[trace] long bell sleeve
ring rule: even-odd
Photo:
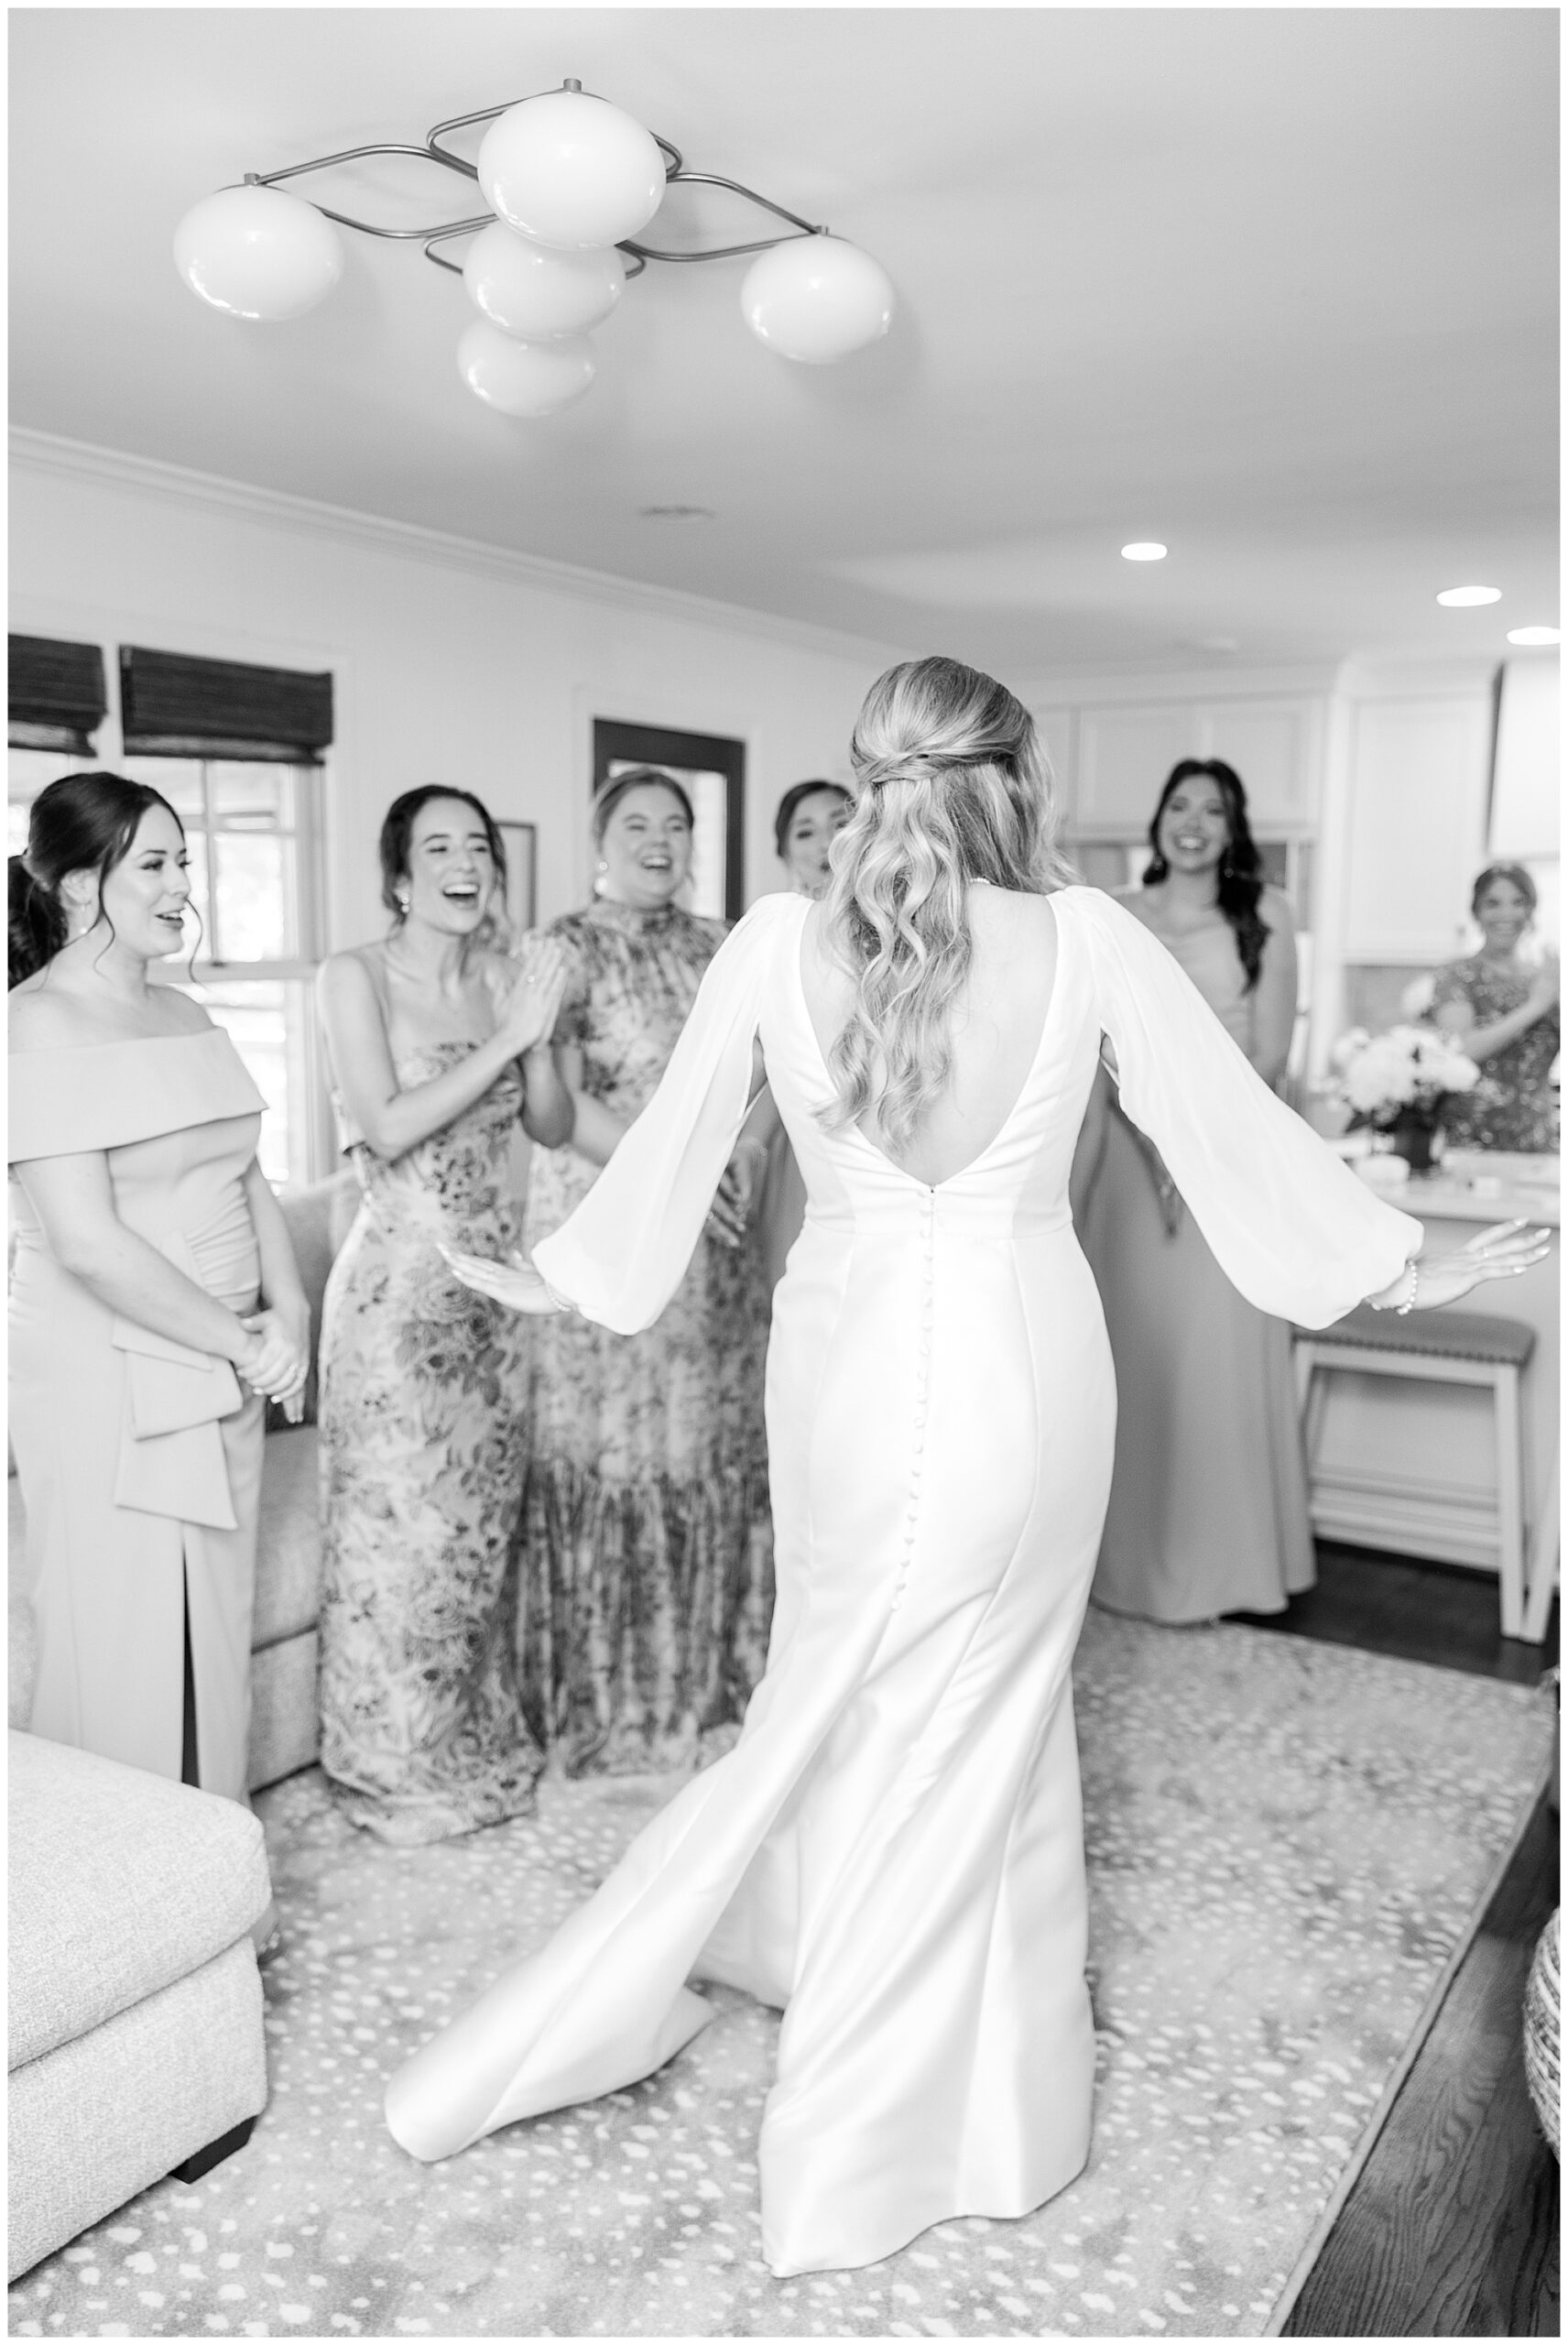
[[[781,895],[764,898],[737,923],[709,965],[657,1091],[626,1133],[582,1205],[534,1252],[534,1264],[550,1285],[586,1316],[619,1334],[638,1333],[655,1322],[684,1276],[749,1105],[755,1040],[766,986],[785,922],[799,921],[798,900]]]
[[[1263,1312],[1312,1327],[1328,1325],[1366,1298],[1388,1287],[1424,1240],[1421,1224],[1379,1200],[1262,1081],[1178,963],[1136,918],[1107,896],[1087,888],[1063,891],[1093,958],[1095,1001],[1102,1026],[1115,1048],[1122,1107],[1155,1144],[1223,1271],[1243,1295]]]

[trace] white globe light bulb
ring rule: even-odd
[[[897,300],[890,278],[871,256],[841,238],[819,234],[789,240],[761,254],[749,268],[741,287],[741,312],[756,336],[777,354],[808,364],[830,364],[887,334]]]
[[[586,392],[593,378],[596,367],[591,345],[583,336],[565,336],[536,344],[516,340],[483,318],[467,326],[458,344],[457,359],[460,373],[475,396],[505,414],[539,418],[564,408]]]
[[[607,247],[634,235],[654,216],[666,189],[664,156],[651,135],[631,116],[601,100],[567,89],[522,101],[495,120],[485,136],[476,158],[479,180],[487,202],[506,225],[549,246],[578,250]]]
[[[482,313],[502,332],[528,342],[581,333],[602,322],[614,310],[626,282],[626,266],[615,249],[565,251],[538,245],[497,221],[477,234],[464,261],[463,275],[469,295]]]
[[[313,205],[275,188],[248,185],[225,189],[200,202],[180,220],[174,235],[174,257],[179,273],[192,291],[217,309],[245,320],[276,322],[299,316],[319,303],[337,284],[343,268],[343,248],[331,223]]]

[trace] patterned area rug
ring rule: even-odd
[[[1025,2221],[952,2221],[866,2271],[774,2281],[760,2262],[754,2145],[778,2021],[739,1995],[710,1988],[719,2017],[669,2068],[637,2089],[512,2130],[431,2169],[406,2159],[380,2124],[382,2083],[398,2061],[583,1897],[671,1787],[667,1779],[547,1784],[538,1816],[428,1850],[390,1852],[338,1820],[314,1772],[262,1796],[288,1948],[266,1973],[273,2096],[248,2147],[194,2187],[164,2181],[15,2285],[16,2335],[474,2336],[1259,2336],[1508,1845],[1549,1749],[1544,1707],[1524,1689],[1237,1627],[1171,1631],[1091,1615],[1076,1668],[1091,1872],[1092,1966],[1103,2063],[1093,2157],[1081,2182]]]

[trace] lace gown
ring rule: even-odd
[[[1560,1139],[1557,1107],[1548,1077],[1561,1047],[1561,1014],[1555,1009],[1537,1020],[1512,1042],[1479,1062],[1479,1081],[1470,1092],[1449,1095],[1443,1103],[1442,1120],[1449,1144],[1458,1148],[1532,1153],[1559,1151]],[[1530,989],[1529,976],[1497,968],[1479,954],[1437,971],[1432,1009],[1454,1000],[1469,1004],[1478,1026],[1488,1024],[1522,1008]]]
[[[514,1249],[522,1235],[509,1175],[523,1086],[514,1067],[450,1125],[389,1162],[343,1129],[363,1192],[360,1211],[332,1268],[322,1309],[320,1420],[323,1531],[321,1636],[322,1765],[350,1817],[386,1840],[412,1846],[474,1829],[528,1810],[541,1759],[522,1721],[516,1666],[516,1608],[512,1557],[519,1505],[518,1470],[530,1325],[478,1296],[450,1276],[436,1240],[497,1257]],[[457,1041],[405,1053],[395,1069],[405,1089],[433,1079],[474,1047]]]
[[[390,2129],[415,2156],[438,2159],[506,2122],[621,2088],[669,2060],[710,2015],[689,1976],[724,1979],[786,2009],[759,2148],[765,2252],[776,2273],[872,2263],[953,2215],[1019,2216],[1073,2180],[1087,2154],[1095,2039],[1084,1979],[1085,1883],[1070,1674],[1109,1484],[1115,1410],[1111,1361],[1094,1285],[1072,1229],[1066,1182],[1104,1029],[1115,1039],[1127,1108],[1157,1140],[1225,1268],[1262,1308],[1321,1325],[1389,1282],[1422,1233],[1354,1178],[1261,1084],[1164,949],[1107,897],[1076,888],[1057,895],[1059,968],[1032,1068],[1001,1131],[964,1171],[931,1187],[903,1172],[855,1129],[828,1137],[815,1116],[833,1090],[800,985],[805,899],[765,898],[719,953],[658,1094],[582,1208],[537,1254],[543,1275],[598,1323],[630,1331],[654,1321],[682,1272],[745,1108],[756,1033],[808,1188],[808,1218],[776,1296],[767,1395],[779,1593],[768,1667],[735,1750],[681,1789],[577,1914],[406,2065],[388,2088]]]
[[[1108,1104],[1104,1142],[1083,1216],[1082,1240],[1100,1292],[1116,1369],[1118,1403],[1115,1467],[1092,1597],[1111,1610],[1171,1624],[1192,1623],[1232,1611],[1275,1613],[1316,1579],[1308,1493],[1292,1373],[1290,1327],[1258,1310],[1231,1283],[1200,1227],[1116,1104],[1115,1085],[1102,1075]],[[1242,1050],[1252,1044],[1255,1006],[1228,923],[1166,944]]]
[[[689,1760],[702,1731],[738,1720],[764,1664],[773,1598],[763,1391],[768,1303],[761,1248],[755,1238],[738,1253],[703,1237],[654,1325],[625,1335],[577,1317],[535,1322],[523,1502],[521,1662],[526,1713],[534,1734],[558,1752],[569,1772],[643,1771]],[[636,1118],[658,1087],[724,928],[671,907],[648,911],[601,900],[552,924],[572,967],[554,1039],[582,1050],[586,1089],[622,1119]],[[526,1222],[529,1249],[558,1227],[600,1179],[599,1168],[570,1148],[533,1152]]]

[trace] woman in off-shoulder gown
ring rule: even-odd
[[[777,2274],[872,2263],[947,2217],[1022,2215],[1072,2181],[1087,2155],[1095,2039],[1085,1980],[1085,1884],[1070,1667],[1092,1576],[1111,1465],[1116,1400],[1096,1290],[1070,1222],[1067,1176],[1103,1034],[1112,1037],[1129,1112],[1154,1135],[1227,1270],[1261,1306],[1323,1325],[1367,1294],[1399,1302],[1421,1228],[1372,1196],[1267,1090],[1162,947],[1105,896],[1060,889],[1031,721],[1009,693],[954,662],[930,659],[894,670],[874,687],[855,735],[860,802],[836,849],[829,900],[765,898],[717,954],[659,1089],[582,1206],[525,1267],[465,1270],[528,1308],[567,1303],[618,1330],[648,1325],[679,1281],[747,1108],[757,1043],[808,1187],[808,1218],[776,1296],[767,1402],[779,1588],[768,1669],[733,1751],[682,1789],[579,1912],[394,2076],[387,2100],[390,2130],[416,2157],[441,2159],[505,2123],[623,2088],[668,2061],[711,2015],[691,1976],[736,1984],[785,2011],[759,2147],[764,2252]],[[993,1018],[1016,1096],[950,1176],[932,1179],[920,1136],[963,1110],[972,1037],[950,994],[946,1029],[911,1032],[877,996],[874,913],[896,938],[879,974],[907,972],[923,897],[928,963],[969,966],[975,1024]],[[818,1031],[835,933],[866,954],[837,1036]],[[888,1153],[909,1098],[938,1091],[944,1047],[958,1068],[953,1090]],[[844,1038],[872,1036],[869,1119]],[[1480,1272],[1434,1280],[1446,1296]]]
[[[148,984],[148,965],[178,948],[191,891],[183,832],[173,809],[151,788],[109,773],[80,773],[49,784],[32,807],[27,854],[11,864],[9,1157],[16,1246],[9,1309],[10,1423],[26,1518],[27,1569],[38,1644],[32,1731],[243,1802],[246,1795],[251,1622],[266,1395],[297,1410],[306,1374],[309,1313],[281,1214],[255,1159],[264,1102],[227,1035],[173,987]]]

